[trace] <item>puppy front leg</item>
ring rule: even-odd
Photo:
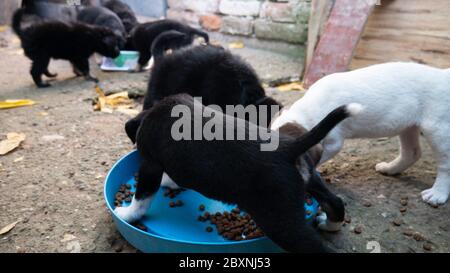
[[[141,218],[146,212],[150,206],[155,193],[158,191],[163,173],[164,172],[161,166],[152,162],[144,161],[141,166],[138,175],[138,182],[137,187],[135,195],[132,200],[131,205],[127,207],[119,207],[115,208],[115,212],[120,218],[129,223],[135,222]]]
[[[145,69],[144,68],[148,63],[151,58],[151,55],[148,53],[146,53],[140,52],[140,56],[138,60],[138,64],[135,70],[135,72],[141,72]]]
[[[56,73],[52,73],[48,71],[50,70],[46,69],[45,73],[44,71],[45,76],[50,77],[48,78],[53,78],[57,77],[58,74]]]
[[[416,162],[421,156],[421,149],[419,140],[420,134],[420,130],[418,126],[414,126],[407,129],[400,134],[400,153],[398,157],[392,161],[388,163],[384,162],[378,163],[375,168],[377,172],[389,175],[394,175],[402,172],[408,168]]]
[[[421,193],[423,201],[432,205],[439,205],[443,204],[447,201],[450,194],[450,159],[446,159],[439,163],[438,172],[436,180],[432,188],[426,190]]]
[[[47,70],[50,60],[50,58],[45,57],[41,57],[41,58],[33,60],[32,67],[30,72],[35,83],[39,88],[45,88],[51,86],[50,84],[42,81],[42,76]]]
[[[318,215],[316,219],[318,222],[318,227],[322,230],[331,232],[335,232],[340,230],[345,216],[345,209],[343,201],[333,193],[326,187],[318,173],[312,173],[310,181],[306,184],[306,189],[320,204],[324,212],[320,215]]]

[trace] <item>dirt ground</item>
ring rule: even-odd
[[[0,228],[19,220],[11,231],[0,236],[0,252],[137,252],[134,248],[126,243],[116,230],[103,198],[103,181],[108,171],[116,160],[134,148],[124,133],[123,126],[130,116],[116,112],[111,114],[93,111],[92,99],[96,97],[92,83],[74,77],[67,62],[53,61],[49,70],[60,73],[52,88],[42,90],[35,87],[28,72],[30,63],[22,54],[18,42],[8,31],[0,33],[0,100],[31,98],[39,103],[33,106],[0,111],[0,141],[7,132],[20,132],[26,134],[26,139],[20,148],[0,158]],[[424,143],[422,159],[404,174],[394,177],[387,177],[376,173],[373,168],[377,162],[393,159],[397,153],[397,139],[375,139],[347,141],[344,151],[321,169],[331,188],[344,199],[350,222],[346,224],[340,232],[334,234],[322,233],[324,240],[339,252],[370,252],[367,246],[380,245],[380,252],[426,252],[423,247],[426,243],[431,244],[432,252],[450,252],[450,208],[448,204],[434,209],[420,200],[420,192],[430,187],[435,179],[436,169],[430,148]],[[248,48],[236,54],[242,54],[256,67],[260,75],[267,74],[266,68],[285,77],[302,68],[290,57]],[[127,91],[131,93],[142,93],[145,89],[149,74],[105,73],[93,71],[102,80],[106,90]],[[271,92],[278,99],[285,103],[291,103],[303,95],[299,92]],[[408,197],[407,212],[401,213],[401,199]],[[418,241],[407,235],[411,232],[417,232],[424,236],[415,236]],[[359,225],[363,228],[360,234],[354,233],[354,228]],[[278,62],[284,70],[276,70]]]

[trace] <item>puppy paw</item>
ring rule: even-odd
[[[51,87],[51,84],[47,83],[41,83],[37,85],[39,89],[40,88],[46,88]]]
[[[433,188],[429,188],[431,189],[426,190],[421,193],[423,201],[431,205],[439,205],[443,204],[447,201],[449,196],[448,195],[447,193],[437,190]]]
[[[342,223],[340,222],[333,222],[328,220],[327,217],[326,213],[322,213],[316,216],[316,221],[318,224],[318,228],[321,230],[329,232],[335,232],[340,231],[342,227]]]
[[[378,172],[387,175],[394,175],[398,173],[398,171],[393,168],[392,167],[389,163],[383,162],[376,164],[375,169]]]
[[[88,75],[89,76],[85,76],[85,78],[87,81],[91,81],[95,83],[97,83],[100,81],[98,79],[92,76]]]
[[[136,221],[140,219],[140,218],[144,215],[135,210],[130,206],[128,207],[116,207],[114,211],[117,216],[126,222],[131,223]]]

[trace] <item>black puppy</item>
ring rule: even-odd
[[[183,112],[183,118],[187,118],[192,129],[198,124],[202,124],[202,128],[213,119],[221,122],[224,135],[230,127],[233,134],[258,135],[257,132],[269,130],[203,106],[187,94],[180,94],[163,99],[152,108],[142,113],[143,118],[137,134],[137,148],[143,160],[138,175],[139,183],[130,207],[116,207],[115,212],[119,217],[128,222],[134,222],[143,216],[149,207],[152,199],[160,186],[163,173],[167,173],[179,186],[197,191],[212,199],[237,205],[251,215],[267,236],[284,249],[291,252],[327,252],[312,227],[306,223],[304,205],[306,188],[321,190],[319,186],[304,186],[309,183],[317,184],[320,182],[312,164],[303,164],[299,167],[295,165],[298,158],[319,142],[341,121],[354,114],[351,107],[343,106],[336,109],[310,131],[299,138],[270,132],[270,139],[242,140],[179,140],[173,133],[173,128],[180,120],[172,114],[176,107],[185,107],[188,111]],[[262,145],[272,142],[276,139],[280,140],[277,148],[272,151],[261,151]],[[198,122],[194,121],[199,113],[204,113]]]
[[[103,7],[97,6],[83,8],[83,9],[78,12],[77,20],[84,23],[108,28],[112,30],[117,37],[119,44],[119,48],[122,49],[126,46],[127,39],[126,39],[128,35],[123,24],[121,20],[115,13],[108,9]]]
[[[119,0],[110,0],[103,3],[103,6],[108,9],[115,13],[121,20],[124,26],[127,33],[127,34],[131,34],[132,29],[138,25],[138,21],[133,11],[130,6],[123,2]]]
[[[152,52],[154,53],[155,65],[151,73],[150,79],[144,102],[143,110],[148,110],[158,101],[165,97],[180,93],[187,93],[195,97],[201,97],[205,105],[215,104],[225,109],[226,105],[241,105],[245,106],[252,105],[259,106],[264,105],[268,107],[266,123],[270,121],[276,111],[272,111],[271,106],[283,107],[278,102],[271,98],[266,96],[265,91],[252,67],[239,57],[220,47],[207,45],[181,49],[163,57],[165,50],[190,43],[190,36],[176,31],[168,31],[158,36],[152,47]],[[134,142],[137,129],[140,123],[139,116],[126,123],[125,129],[129,138]],[[265,127],[269,124],[258,124]]]
[[[138,61],[139,66],[138,69],[140,72],[143,69],[152,57],[151,48],[154,41],[158,36],[164,32],[168,31],[173,30],[180,32],[187,35],[190,43],[192,43],[196,35],[204,38],[205,42],[209,44],[209,37],[207,33],[183,24],[179,22],[171,20],[158,20],[160,21],[151,22],[142,24],[135,27],[131,33],[132,44],[136,50],[140,52],[140,57]]]
[[[47,87],[51,85],[42,81],[42,73],[48,77],[56,77],[56,74],[51,74],[48,70],[48,66],[51,58],[58,59],[62,59],[70,61],[74,67],[74,72],[78,75],[83,75],[89,80],[99,81],[90,75],[89,62],[88,60],[91,55],[96,52],[108,57],[115,58],[120,54],[117,38],[112,31],[106,28],[93,26],[77,23],[67,23],[59,21],[46,21],[38,22],[26,28],[22,29],[21,24],[22,17],[25,11],[24,9],[20,9],[15,12],[13,18],[12,27],[20,39],[26,56],[32,60],[31,76],[38,87]]]

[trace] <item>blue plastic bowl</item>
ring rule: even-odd
[[[212,213],[232,210],[235,206],[225,204],[221,202],[209,199],[194,191],[188,190],[181,192],[175,200],[181,200],[185,203],[182,207],[170,208],[169,204],[172,200],[164,196],[162,188],[158,191],[150,208],[140,222],[146,227],[148,231],[143,231],[125,222],[114,213],[114,203],[115,195],[122,184],[130,184],[134,192],[134,174],[138,171],[140,164],[140,157],[137,151],[133,151],[120,159],[112,168],[105,179],[104,194],[107,206],[111,213],[118,230],[127,241],[142,252],[151,253],[272,253],[283,252],[283,250],[266,237],[243,241],[230,241],[217,234],[215,227],[208,222],[200,222],[197,217],[204,212],[199,211],[200,204],[205,205],[207,211]],[[304,208],[313,212],[306,218],[310,220],[317,213],[318,203],[314,199],[311,207],[306,204]],[[209,233],[205,231],[208,226],[214,227],[214,231]]]

